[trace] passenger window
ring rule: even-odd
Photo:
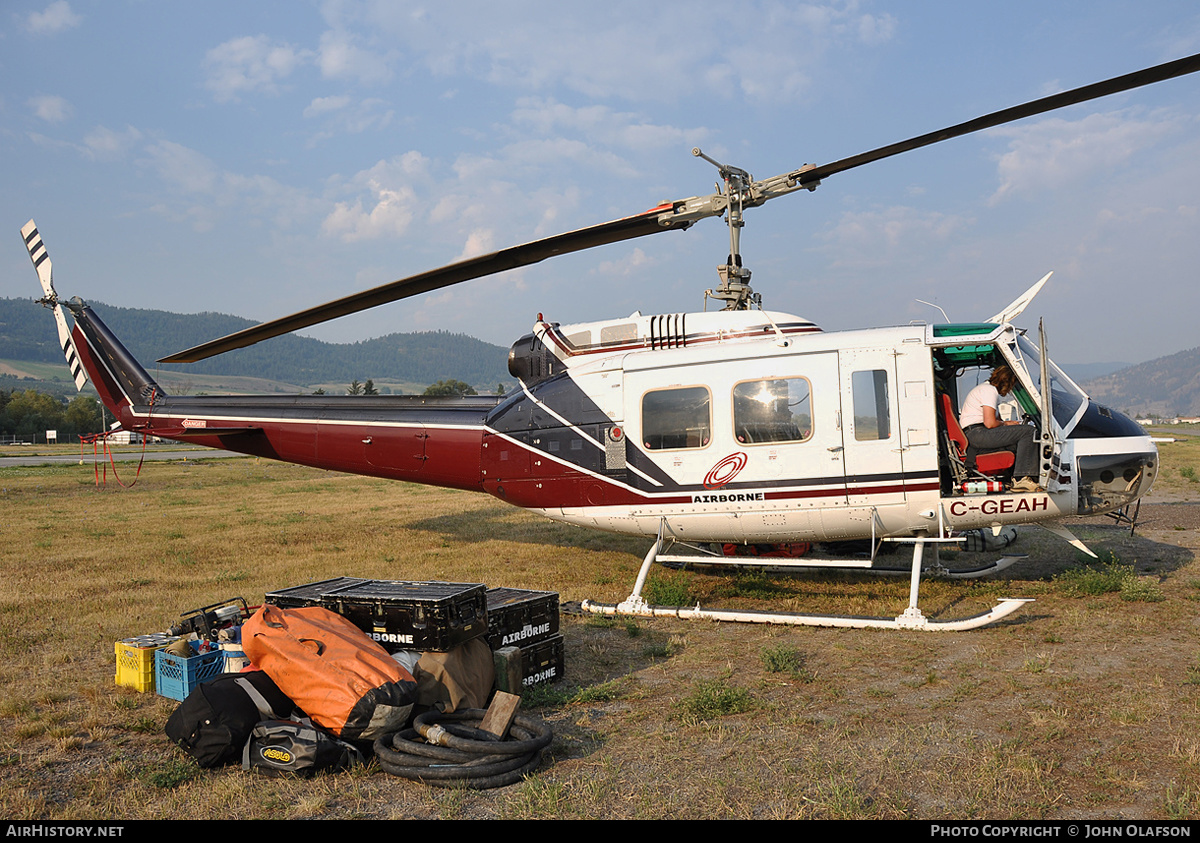
[[[754,444],[806,441],[812,436],[811,387],[809,381],[803,378],[750,381],[738,384],[733,389],[733,413],[735,437],[739,443]]]
[[[699,448],[707,446],[711,438],[711,397],[706,387],[686,387],[653,391],[646,394],[642,401],[642,437],[645,447],[649,450]]]
[[[855,440],[884,440],[890,438],[890,419],[887,372],[883,370],[865,370],[851,373],[854,413]]]

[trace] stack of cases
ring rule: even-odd
[[[507,588],[493,588],[486,591],[489,646],[493,651],[512,646],[518,647],[521,653],[522,683],[525,688],[540,684],[556,682],[562,678],[565,664],[563,636],[559,632],[559,602],[557,593],[520,590]]]
[[[487,632],[487,608],[486,587],[481,584],[368,580],[343,577],[265,594],[265,602],[284,608],[320,606],[345,617],[391,653],[406,650],[444,652]]]

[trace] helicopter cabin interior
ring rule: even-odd
[[[962,483],[972,480],[991,480],[1006,482],[1010,479],[1015,455],[1012,449],[977,452],[969,446],[958,420],[961,403],[968,391],[978,384],[986,381],[993,369],[1000,364],[1012,365],[993,341],[933,348],[933,362],[939,426],[939,463],[943,495],[964,494]],[[1018,381],[1011,394],[1003,397],[998,413],[1002,420],[1024,419],[1040,425],[1040,410],[1022,381]],[[998,327],[992,323],[933,325],[933,334],[938,337],[975,336],[992,333]]]

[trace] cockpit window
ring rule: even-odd
[[[1053,417],[1063,431],[1067,434],[1087,404],[1087,396],[1052,360],[1048,360],[1048,369]],[[1039,347],[1024,335],[1018,335],[1015,344],[1009,346],[1017,360],[1022,362],[1026,370],[1032,379],[1034,392],[1040,396],[1041,392],[1041,357]]]

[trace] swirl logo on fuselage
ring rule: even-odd
[[[723,487],[734,479],[746,465],[748,458],[744,452],[736,452],[725,457],[710,469],[703,482],[704,488],[711,490],[716,490]]]

